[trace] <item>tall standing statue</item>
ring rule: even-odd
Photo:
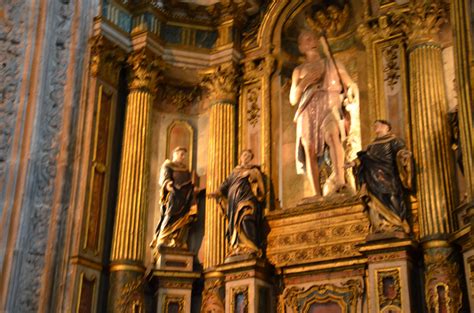
[[[166,160],[161,167],[159,182],[161,188],[160,207],[161,213],[160,220],[157,226],[153,240],[150,245],[153,249],[162,246],[183,248],[187,248],[187,237],[189,228],[189,224],[193,221],[197,213],[197,207],[195,197],[194,179],[192,174],[184,162],[187,151],[185,147],[176,147],[173,152],[172,160]]]
[[[407,214],[408,214],[406,201],[407,193],[412,187],[413,178],[412,163],[412,156],[411,152],[407,150],[403,141],[391,133],[391,127],[390,123],[384,120],[377,120],[374,124],[374,129],[376,134],[376,138],[372,143],[368,145],[367,150],[358,152],[358,158],[345,166],[349,167],[353,166],[361,189],[360,193],[363,201],[368,208],[371,225],[371,230],[374,233],[387,232],[404,232],[408,234],[410,232],[410,228],[407,222]]]
[[[226,207],[225,214],[228,220],[228,225],[226,233],[229,249],[227,256],[244,255],[243,254],[261,256],[261,230],[263,213],[262,213],[265,196],[265,189],[263,176],[260,170],[259,166],[250,164],[254,156],[251,150],[244,150],[241,154],[238,165],[221,185],[218,191],[209,195],[220,199],[220,207]]]
[[[318,157],[323,155],[325,146],[329,147],[329,153],[334,173],[333,177],[335,186],[334,191],[338,192],[347,187],[344,172],[344,150],[341,137],[345,132],[343,112],[344,93],[348,102],[352,102],[358,92],[357,87],[347,73],[343,65],[334,60],[324,36],[317,37],[313,32],[303,29],[298,38],[298,45],[300,52],[304,54],[306,59],[304,63],[295,68],[292,75],[292,83],[290,93],[290,102],[292,106],[299,105],[294,120],[297,125],[296,152],[297,174],[306,174],[315,196],[321,196],[322,192],[319,179]],[[323,55],[318,51],[318,46],[322,47]]]

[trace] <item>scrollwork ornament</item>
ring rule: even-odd
[[[129,86],[131,91],[136,90],[142,90],[150,92],[154,90],[158,81],[160,73],[164,67],[164,62],[158,57],[149,52],[146,48],[143,48],[134,52],[128,56],[128,62],[131,68],[131,77]]]
[[[290,287],[283,293],[284,305],[290,308],[295,312],[301,312],[301,310],[307,310],[312,303],[325,302],[330,298],[350,308],[350,312],[355,312],[356,310],[357,304],[363,293],[361,280],[355,279],[350,279],[343,283],[339,286],[334,284],[328,284],[314,285],[306,289],[301,287]]]
[[[238,74],[235,65],[230,62],[229,63],[225,63],[204,73],[203,74],[203,78],[201,82],[201,86],[206,89],[209,93],[209,97],[215,100],[216,103],[221,102],[226,102],[235,103],[237,93],[236,90]]]
[[[459,312],[462,306],[462,292],[459,280],[459,267],[453,257],[453,253],[451,248],[433,248],[426,251],[424,256],[424,260],[426,268],[425,275],[425,296],[430,312],[437,312],[440,306],[446,306],[448,312]]]
[[[223,282],[219,279],[212,279],[207,281],[206,280],[202,298],[201,313],[225,313],[224,302],[220,295],[219,289],[223,288]]]

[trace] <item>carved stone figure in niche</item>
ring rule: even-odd
[[[404,142],[390,132],[391,128],[390,123],[384,120],[377,120],[374,124],[374,128],[376,135],[376,139],[369,145],[365,151],[360,151],[356,160],[348,164],[347,167],[354,166],[354,170],[361,189],[360,193],[361,197],[368,208],[369,216],[371,224],[371,231],[375,233],[386,232],[401,232],[410,233],[410,228],[407,222],[407,208],[406,199],[408,191],[412,188],[413,175],[412,168],[412,153],[406,149]]]
[[[265,189],[263,176],[260,170],[259,166],[250,164],[254,156],[251,150],[244,150],[241,154],[238,165],[221,185],[218,191],[209,195],[218,199],[221,208],[226,208],[226,212],[224,213],[228,220],[228,225],[226,235],[229,246],[228,257],[239,255],[250,255],[261,256],[260,237],[260,231],[262,224],[262,216],[263,204],[265,197]]]
[[[344,103],[352,103],[358,96],[358,88],[349,76],[341,63],[335,61],[324,36],[317,36],[311,31],[303,30],[298,37],[298,45],[300,52],[304,54],[306,58],[305,62],[294,69],[292,76],[292,83],[290,91],[290,102],[292,106],[299,105],[293,121],[297,124],[296,153],[297,174],[306,174],[315,196],[321,196],[322,192],[319,179],[318,158],[323,157],[325,148],[329,148],[329,154],[332,165],[333,173],[330,179],[334,186],[333,190],[337,192],[343,191],[346,187],[344,168],[344,150],[342,142],[347,131],[344,118]],[[318,51],[318,46],[322,47],[323,55]]]
[[[153,249],[162,246],[168,247],[187,248],[187,240],[189,225],[195,218],[197,214],[197,207],[195,197],[194,177],[184,162],[187,151],[185,147],[178,147],[173,150],[172,160],[166,160],[161,167],[159,182],[161,188],[160,205],[161,214],[160,221],[157,226],[153,240],[150,245]]]

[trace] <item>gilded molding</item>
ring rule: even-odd
[[[127,61],[131,68],[131,74],[130,81],[129,85],[130,91],[140,90],[150,92],[154,91],[156,87],[159,77],[160,71],[164,70],[164,63],[161,58],[154,55],[145,48],[132,52],[128,57]]]
[[[250,312],[249,311],[249,295],[248,286],[240,286],[232,288],[231,287],[230,296],[230,313]],[[244,297],[242,305],[242,311],[237,311],[236,307],[237,303],[237,296],[241,294]]]
[[[342,312],[357,312],[357,306],[360,298],[363,293],[363,288],[361,280],[350,279],[339,286],[332,284],[315,285],[306,289],[299,287],[291,287],[285,290],[283,297],[285,305],[293,310],[293,312],[308,312],[312,304],[317,303],[324,303],[329,301],[333,301],[340,305]]]
[[[163,296],[164,298],[163,304],[161,312],[166,313],[176,312],[177,313],[183,313],[186,311],[184,310],[185,304],[185,300],[184,296],[173,295],[169,295],[167,294]],[[169,308],[170,304],[174,304],[173,303],[178,305],[178,311],[170,311]]]
[[[388,269],[376,270],[376,274],[377,280],[376,279],[377,287],[376,289],[377,293],[377,309],[381,312],[386,312],[388,308],[393,308],[398,309],[400,312],[402,308],[402,297],[400,277],[400,268],[393,269]],[[392,283],[393,290],[390,291],[395,294],[386,294],[391,292],[386,290],[388,289],[385,283]]]
[[[125,52],[106,38],[106,37],[100,34],[95,36],[90,39],[91,47],[90,56],[90,74],[95,77],[100,77],[114,85],[118,83],[121,66],[124,62],[126,58]]]
[[[209,98],[213,99],[213,103],[228,103],[235,104],[237,95],[237,82],[238,74],[237,69],[234,63],[230,62],[219,65],[215,68],[213,68],[204,73],[203,78],[201,82],[201,86],[207,90],[209,94]]]
[[[145,302],[144,293],[144,289],[143,291],[145,285],[144,278],[139,276],[135,279],[127,282],[122,285],[119,292],[121,294],[117,297],[117,301],[114,305],[114,312],[120,313],[137,312],[144,312],[144,306]]]

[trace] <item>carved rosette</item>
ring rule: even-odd
[[[100,77],[114,84],[117,83],[119,77],[121,65],[125,60],[125,52],[121,50],[118,46],[109,41],[107,38],[102,35],[98,35],[91,38],[90,43],[91,41],[90,72],[93,77]]]
[[[438,43],[438,35],[441,27],[447,20],[447,11],[445,6],[440,0],[426,0],[422,1],[410,1],[410,6],[408,12],[403,16],[402,27],[408,38],[409,47],[412,48],[419,44],[434,43]]]
[[[207,90],[209,94],[209,98],[214,99],[213,103],[230,103],[235,104],[236,100],[237,92],[236,93],[237,85],[237,79],[238,75],[236,67],[234,64],[229,62],[221,65],[209,72],[204,75],[201,86]]]
[[[150,92],[154,91],[155,88],[158,81],[160,72],[164,67],[164,63],[161,58],[154,55],[145,48],[135,51],[129,55],[128,60],[131,70],[131,74],[130,81],[129,85],[130,91],[140,90]]]
[[[425,251],[424,260],[426,269],[425,274],[425,294],[426,302],[428,306],[429,312],[459,312],[462,306],[462,292],[460,284],[460,274],[459,267],[454,259],[453,250],[448,247],[442,247],[429,249]]]

